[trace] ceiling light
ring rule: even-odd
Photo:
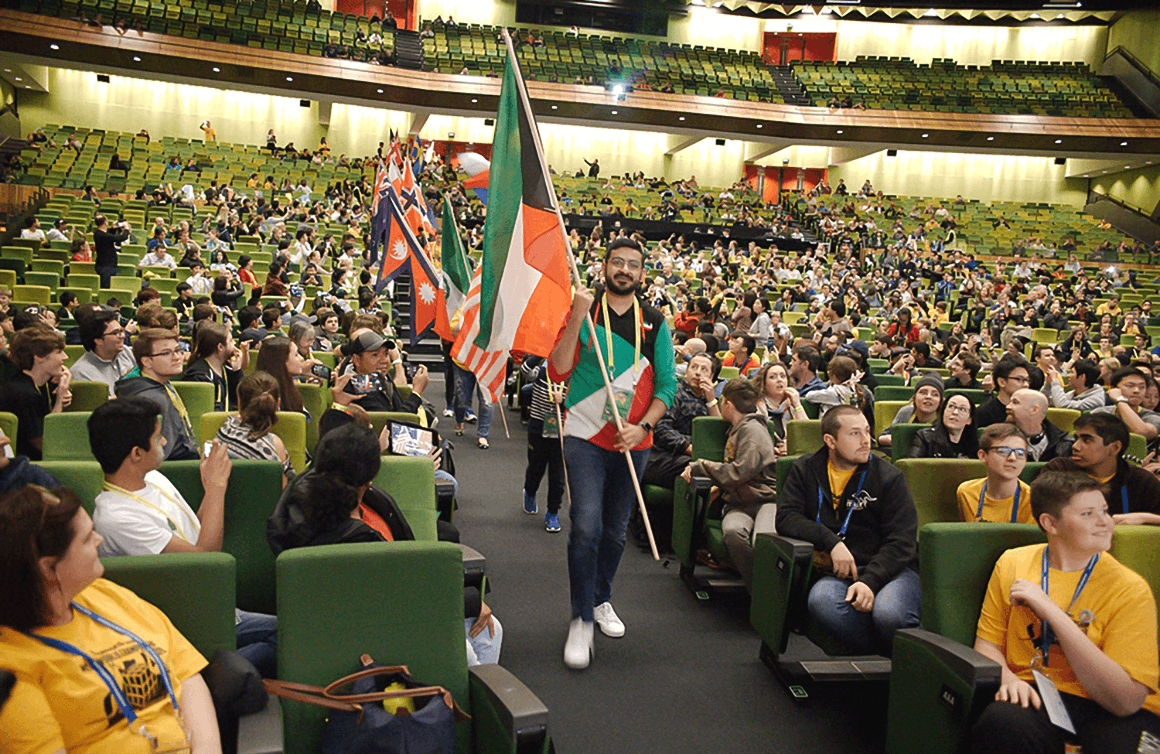
[[[19,82],[23,81],[22,77],[15,77],[15,81]]]
[[[286,79],[287,82],[292,82],[294,78],[287,76]]]
[[[624,94],[624,85],[620,84],[613,85],[611,90],[614,95],[619,96]]]
[[[141,58],[138,56],[134,56],[133,59],[134,62],[141,62]]]
[[[1128,146],[1128,142],[1126,141],[1122,142],[1120,144],[1121,147],[1125,147]]]
[[[922,136],[922,138],[928,138],[929,134],[928,133],[924,133],[920,136]]]
[[[375,91],[377,91],[377,93],[381,94],[385,91],[383,89],[379,88]]]
[[[1030,14],[1030,18],[1033,19],[1039,19],[1040,15],[1038,13],[1034,12]]]
[[[1131,166],[1129,165],[1125,165],[1124,168],[1126,169],[1130,169]]]
[[[931,8],[924,13],[924,17],[937,17],[938,14],[936,10]]]
[[[687,119],[683,116],[680,116],[679,119],[679,121],[684,121]]]
[[[50,44],[50,49],[54,50],[58,50],[60,49],[59,45],[55,44]]]
[[[24,89],[32,89],[31,85],[25,85]]]
[[[221,69],[220,68],[215,66],[215,67],[212,68],[212,71],[216,73],[219,73]]]
[[[478,103],[478,99],[477,98],[473,98],[471,101],[473,104]]]
[[[836,133],[840,135],[844,133],[844,130],[839,129]]]
[[[1056,144],[1061,144],[1062,142],[1062,140],[1061,139],[1057,139],[1053,142]]]
[[[762,124],[756,124],[756,128],[760,129],[764,127],[763,126]]]
[[[552,110],[557,110],[559,106],[553,105],[551,107]]]
[[[9,68],[5,68],[2,70],[6,73],[11,73],[12,71],[13,70]]]
[[[614,116],[618,114],[618,111],[616,110],[612,110],[610,114]]]

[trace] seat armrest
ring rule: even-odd
[[[482,590],[484,580],[486,576],[486,557],[472,548],[461,543],[456,544],[462,549],[464,586],[477,588]]]
[[[811,560],[815,547],[809,542],[784,536],[771,532],[757,533],[757,539],[768,540],[777,549],[789,557],[796,563],[807,562]]]
[[[468,669],[472,709],[472,733],[475,751],[489,754],[504,752],[521,754],[546,751],[548,739],[548,709],[530,689],[502,666],[489,664],[473,666]]]
[[[896,645],[901,641],[915,644],[933,659],[943,664],[951,674],[967,683],[974,685],[991,682],[998,684],[1002,676],[1002,669],[1000,664],[969,647],[957,641],[923,629],[903,629],[896,632],[894,641]]]

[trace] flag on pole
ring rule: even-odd
[[[384,163],[380,160],[377,167],[374,184],[372,189],[369,210],[371,221],[371,232],[368,239],[369,264],[373,265],[377,262],[379,249],[382,241],[381,233],[376,232],[376,228],[381,228],[383,218],[378,217],[383,198],[390,184]]]
[[[410,161],[405,160],[403,164],[402,176],[398,193],[405,217],[412,232],[418,237],[422,231],[430,240],[434,237],[435,233],[434,225],[428,215],[428,209],[420,186],[416,180]]]
[[[409,264],[411,275],[411,289],[412,301],[410,318],[411,346],[415,346],[419,340],[437,324],[441,313],[445,316],[445,309],[440,292],[441,281],[433,263],[416,241],[412,247]]]
[[[454,341],[450,323],[463,305],[470,286],[470,275],[466,257],[455,221],[452,207],[449,199],[444,195],[443,205],[441,259],[441,285],[439,293],[442,307],[436,314],[435,331],[443,340]]]
[[[514,350],[542,356],[549,355],[571,306],[571,287],[565,237],[536,124],[511,41],[505,32],[508,58],[501,90],[491,159],[480,290],[479,333],[474,343],[490,352]]]
[[[488,351],[474,344],[479,332],[480,292],[482,267],[478,267],[472,275],[470,288],[461,314],[460,329],[451,350],[453,360],[476,375],[480,390],[490,403],[497,403],[500,399],[504,385],[507,363],[507,354],[504,350]]]
[[[408,261],[416,251],[422,251],[419,243],[407,225],[397,196],[392,186],[387,183],[384,196],[379,202],[379,210],[372,221],[372,237],[377,238],[383,247],[375,291],[379,293],[385,284],[396,277],[408,267]]]

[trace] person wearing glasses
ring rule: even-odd
[[[1019,478],[1027,463],[1028,442],[1026,436],[1013,424],[1001,423],[985,428],[980,439],[978,456],[985,464],[987,475],[982,478],[963,482],[956,491],[963,522],[1033,523],[1030,487]]]
[[[976,425],[981,428],[1007,421],[1006,407],[1015,391],[1029,386],[1029,366],[1026,360],[1018,356],[1006,355],[993,364],[992,375],[994,383],[994,394],[976,410]]]
[[[1027,455],[1029,461],[1046,462],[1058,458],[1070,457],[1073,440],[1071,436],[1048,420],[1046,414],[1048,403],[1047,398],[1040,391],[1023,388],[1014,392],[1006,408],[1008,421],[1018,427],[1027,437]]]
[[[115,397],[114,384],[137,366],[131,350],[125,347],[125,332],[118,313],[110,309],[103,309],[78,317],[77,329],[86,352],[77,360],[71,369],[73,380],[107,383],[110,398]]]
[[[188,411],[171,381],[183,373],[184,365],[184,354],[173,331],[159,328],[146,328],[137,335],[133,344],[133,354],[140,368],[141,375],[121,379],[113,387],[118,398],[137,396],[150,399],[161,408],[161,432],[165,439],[162,460],[184,460],[200,458],[195,433]]]

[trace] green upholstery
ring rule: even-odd
[[[808,419],[810,420],[790,420],[785,423],[787,453],[793,455],[816,452],[823,444],[823,438],[821,430],[821,420]]]
[[[960,522],[961,516],[957,500],[957,490],[959,485],[966,481],[987,476],[983,461],[972,459],[914,459],[904,458],[895,463],[905,476],[917,510],[919,527],[936,522]],[[1045,464],[1038,462],[1028,462],[1020,478],[1028,484],[1032,483]]]
[[[313,453],[319,439],[318,423],[322,415],[330,405],[331,397],[329,389],[325,389],[318,385],[310,384],[299,384],[298,387],[304,403],[304,408],[308,411],[311,418],[305,425],[305,445],[308,452]]]
[[[67,410],[71,412],[90,412],[109,400],[108,385],[102,382],[82,381],[74,381],[69,384],[72,395],[72,401]]]
[[[45,415],[43,443],[44,460],[93,460],[86,423],[91,412],[65,412]]]
[[[437,540],[436,522],[438,515],[436,500],[433,462],[426,459],[401,456],[383,456],[381,467],[374,480],[374,484],[392,496],[412,529],[416,540],[432,542]]]
[[[235,611],[235,565],[233,556],[223,553],[182,553],[157,556],[103,558],[106,578],[134,592],[141,598],[162,610],[184,637],[190,641],[208,661],[218,648],[236,649]]]
[[[210,383],[173,381],[173,385],[186,408],[196,432],[198,425],[196,417],[214,411],[214,386]]]
[[[1160,529],[1153,526],[1140,526],[1118,525],[1114,529],[1112,546],[1110,552],[1119,561],[1144,577],[1151,587],[1155,598],[1160,596],[1160,558],[1156,557],[1160,549]]]
[[[987,398],[986,391],[979,389],[957,388],[950,388],[945,391],[945,397],[956,395],[963,395],[971,399],[976,407],[980,406]]]
[[[14,443],[17,436],[18,426],[18,419],[16,415],[10,412],[0,412],[0,431]]]
[[[405,412],[367,412],[371,422],[373,430],[377,435],[381,433],[388,420],[402,421],[414,424],[423,424],[418,414]]]
[[[282,439],[296,472],[301,473],[306,469],[306,421],[303,413],[280,410],[277,414],[277,421],[270,431]],[[231,414],[230,412],[212,412],[201,414],[198,437],[199,446],[213,440],[219,430]]]
[[[919,423],[903,423],[891,425],[891,436],[890,450],[891,460],[895,462],[908,457],[915,435],[922,429],[929,427],[929,424]]]
[[[1070,434],[1073,429],[1075,420],[1078,419],[1081,414],[1080,410],[1051,407],[1047,409],[1046,419],[1057,427]]]
[[[359,657],[366,653],[382,664],[407,664],[417,681],[445,686],[459,705],[470,714],[473,700],[469,695],[464,635],[462,551],[454,544],[431,542],[397,542],[310,547],[285,551],[277,559],[278,668],[281,679],[322,686],[359,668]],[[311,754],[317,752],[326,709],[285,700],[283,706],[285,754]],[[469,724],[461,723],[457,730],[457,751],[469,752]]]
[[[874,430],[874,437],[876,438],[882,435],[886,428],[890,426],[898,412],[905,406],[909,404],[909,400],[901,401],[896,400],[894,401],[875,401],[874,406],[875,425]]]
[[[1130,437],[1128,453],[1138,458],[1142,459],[1146,457],[1148,453],[1147,448],[1147,440],[1141,435],[1134,433],[1130,433]]]
[[[905,380],[902,376],[890,373],[886,373],[884,374],[879,374],[875,376],[879,386],[901,386],[905,385]]]
[[[915,388],[907,386],[890,385],[880,384],[873,392],[875,401],[896,401],[898,400],[909,401],[914,394]]]
[[[282,491],[281,465],[273,461],[234,460],[225,499],[223,551],[236,558],[237,577],[236,598],[238,607],[245,610],[268,613],[275,613],[274,557],[266,539],[266,521]],[[204,496],[200,473],[200,460],[166,461],[159,470],[179,490],[186,501],[194,510],[198,509]]]
[[[103,489],[104,477],[98,462],[92,459],[81,461],[44,461],[39,464],[44,470],[54,476],[62,485],[71,489],[79,495],[86,509],[91,515],[94,509],[94,501],[96,496],[100,494]]]
[[[688,486],[683,479],[677,478],[673,490],[673,524],[672,543],[673,549],[683,567],[694,568],[699,534],[704,524],[704,511],[696,510],[688,505],[687,496]],[[699,417],[694,419],[691,440],[693,447],[691,458],[698,460],[722,461],[724,452],[725,439],[729,429],[729,424],[719,417]]]

